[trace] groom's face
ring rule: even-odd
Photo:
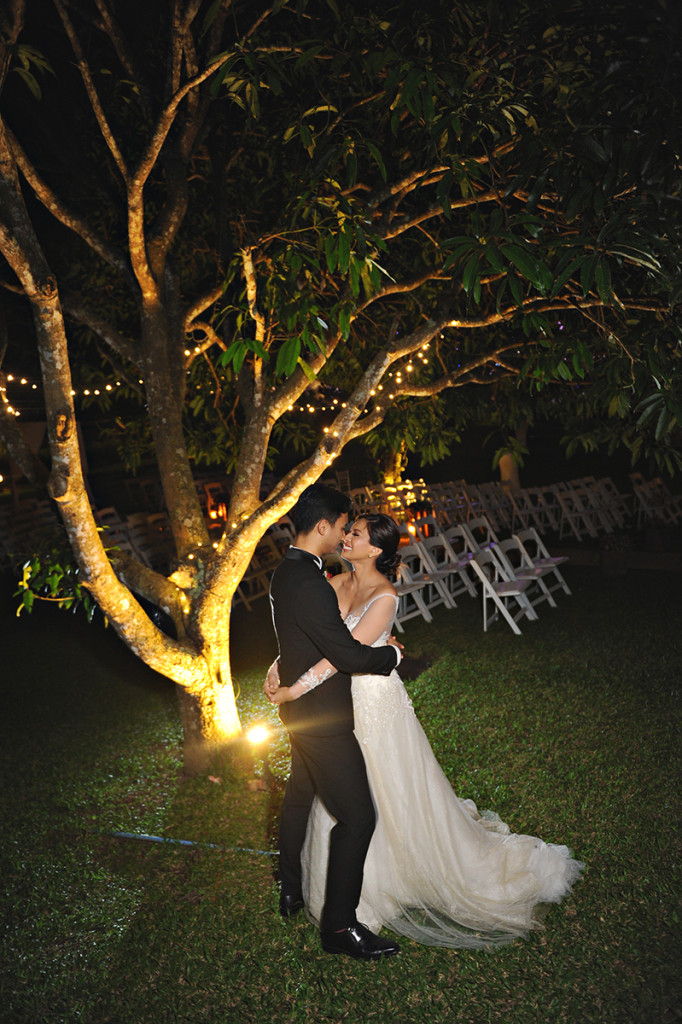
[[[324,536],[325,545],[322,553],[329,554],[337,550],[344,538],[348,522],[348,514],[344,513],[337,518],[333,524],[326,520],[322,521],[325,527]]]

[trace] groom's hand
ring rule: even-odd
[[[396,668],[400,668],[399,667],[402,661],[404,646],[402,643],[397,640],[395,636],[390,636],[387,642],[387,645],[390,645],[396,648],[397,652],[396,661]]]
[[[276,706],[289,701],[292,699],[289,687],[278,687],[275,690],[266,694],[271,703]]]
[[[276,692],[279,687],[279,682],[278,659],[276,659],[269,668],[263,687],[263,691],[266,697],[270,700],[272,700],[272,695]]]

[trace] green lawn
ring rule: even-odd
[[[678,574],[634,571],[623,577],[604,577],[597,568],[571,568],[566,572],[574,596],[559,595],[559,610],[546,609],[516,637],[502,624],[483,635],[479,602],[461,598],[458,610],[438,613],[432,626],[410,622],[404,637],[408,652],[431,659],[431,668],[407,686],[437,755],[458,793],[500,813],[515,829],[569,845],[588,868],[571,897],[548,914],[545,931],[495,953],[437,950],[404,941],[402,956],[374,965],[324,955],[311,925],[279,920],[272,851],[286,759],[285,737],[276,732],[263,759],[214,772],[219,781],[181,776],[179,723],[173,686],[142,667],[101,623],[88,624],[46,605],[17,621],[5,585],[2,597],[2,900],[3,922],[0,1021],[15,1024],[114,1024],[318,1022],[453,1024],[564,1022],[579,1024],[671,1024],[682,1019],[680,972],[680,677],[682,673],[682,599]],[[235,627],[235,656],[243,721],[277,723],[260,692],[261,679],[274,647],[265,601],[252,615],[239,611]],[[115,830],[196,841],[196,846],[165,845],[113,837]],[[249,788],[248,779],[272,772],[275,778],[268,789]]]

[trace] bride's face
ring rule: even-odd
[[[367,523],[362,519],[357,519],[351,526],[343,541],[342,550],[343,557],[351,563],[370,558],[374,558],[380,553],[380,549],[371,544]]]

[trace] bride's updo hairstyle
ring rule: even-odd
[[[369,538],[372,545],[381,549],[381,553],[376,559],[376,569],[388,578],[394,578],[401,563],[401,557],[398,551],[400,539],[400,532],[397,524],[391,517],[383,513],[370,513],[357,517],[367,524]]]

